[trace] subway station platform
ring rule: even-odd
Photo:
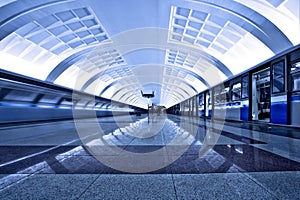
[[[153,115],[149,118],[144,114],[140,116],[124,116],[93,119],[56,121],[40,123],[30,123],[2,125],[0,129],[1,134],[0,193],[0,199],[174,199],[299,199],[300,177],[300,130],[293,128],[283,128],[278,126],[233,122],[211,121],[193,117],[169,115]],[[115,152],[102,151],[107,147],[117,147],[121,151]],[[99,132],[104,132],[100,137],[92,127],[96,124],[100,126]],[[78,128],[89,134],[83,139]],[[98,140],[107,142],[106,146]],[[135,156],[135,160],[131,158],[131,153]]]
[[[300,199],[300,0],[110,0],[0,0],[0,199],[174,199],[280,199],[289,200]]]

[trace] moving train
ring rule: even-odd
[[[146,110],[124,104],[84,93],[52,84],[33,79],[17,74],[3,70],[0,70],[0,125],[4,124],[13,123],[56,120],[79,118],[85,118],[102,117],[122,115],[134,115],[137,113],[146,113]]]
[[[288,125],[300,127],[300,47],[299,45],[255,66],[247,71],[202,92],[196,96],[198,102],[198,116],[208,118],[219,118],[218,113],[223,113],[215,111],[224,111],[222,116],[225,120],[244,121],[253,121],[283,125]],[[178,114],[182,114],[183,108],[179,108],[184,102],[168,109],[168,113]]]

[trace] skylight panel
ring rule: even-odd
[[[52,52],[57,55],[58,55],[69,48],[69,47],[65,45],[62,45],[60,46],[54,50]]]
[[[233,44],[220,38],[219,36],[216,40],[216,42],[220,43],[221,44],[228,49],[230,49],[233,45]]]
[[[185,63],[185,67],[186,66],[190,68],[193,68],[194,66],[194,65],[187,63]]]
[[[184,37],[183,40],[184,41],[188,43],[193,44],[195,40],[195,39],[188,37]]]
[[[96,19],[90,19],[88,20],[84,20],[83,22],[86,26],[87,27],[89,28],[98,24],[95,20]]]
[[[23,37],[24,37],[29,34],[33,33],[37,31],[42,30],[42,27],[41,27],[35,23],[31,22],[33,23],[28,23],[28,24],[20,28],[16,31],[17,34]]]
[[[241,39],[240,37],[230,31],[226,30],[225,29],[222,33],[223,36],[227,37],[227,38],[235,43]]]
[[[48,30],[53,34],[57,36],[68,31],[69,30],[66,26],[62,25],[57,27],[51,28]]]
[[[78,8],[80,9],[75,9],[73,10],[76,15],[80,18],[81,18],[91,15],[90,11],[86,8]]]
[[[103,31],[101,28],[94,28],[96,29],[91,29],[90,32],[95,35],[97,35],[104,32]]]
[[[179,15],[186,17],[188,17],[189,13],[190,13],[190,9],[182,8],[178,7],[176,11],[176,14]]]
[[[95,38],[87,38],[89,39],[85,39],[84,41],[86,44],[90,44],[97,41],[96,40]]]
[[[173,35],[172,34],[172,39],[176,40],[177,41],[181,41],[182,37],[183,36]]]
[[[50,16],[45,17],[39,20],[36,21],[45,28],[46,28],[54,24],[59,21],[54,15],[50,15]]]
[[[184,30],[185,29],[174,27],[173,30],[174,32],[179,34],[183,34]]]
[[[212,44],[211,47],[212,48],[216,50],[222,54],[226,53],[227,50],[215,44]]]
[[[42,47],[49,50],[60,43],[61,41],[57,39],[52,39],[47,42],[41,45],[41,47]]]
[[[73,31],[75,31],[84,27],[84,25],[80,22],[74,22],[66,25]]]
[[[179,53],[178,55],[178,59],[185,60],[187,56],[187,55]]]
[[[187,22],[187,20],[179,19],[175,19],[174,23],[180,26],[185,27],[185,26]]]
[[[219,26],[222,27],[224,27],[227,22],[228,21],[224,18],[222,18],[216,15],[210,15],[208,20],[213,23],[214,23]]]
[[[33,42],[37,44],[38,44],[43,41],[47,38],[51,36],[51,34],[45,31],[43,31],[30,37],[28,39]]]
[[[183,61],[178,61],[180,60],[176,61],[176,65],[177,64],[181,66],[183,65]]]
[[[204,21],[205,21],[206,17],[207,17],[207,13],[205,13],[198,11],[193,10],[191,16],[199,20]]]
[[[214,37],[210,35],[203,33],[202,34],[201,32],[200,37],[211,42],[214,40]]]
[[[197,43],[200,45],[205,47],[209,47],[210,45],[210,43],[208,42],[206,42],[202,40],[197,40],[196,44]]]
[[[75,36],[77,35],[71,34],[67,35],[66,35],[60,38],[60,39],[66,43],[78,37]]]
[[[204,30],[208,31],[216,35],[221,31],[221,29],[216,27],[205,24],[207,25],[204,26]]]
[[[246,31],[242,28],[240,27],[242,26],[239,26],[231,22],[227,24],[226,29],[233,32],[233,33],[240,34],[242,36],[246,34],[248,32]]]
[[[197,37],[198,33],[198,32],[190,30],[186,30],[186,34],[192,36],[193,37]]]
[[[203,25],[203,23],[193,22],[194,21],[189,21],[188,24],[188,26],[198,30],[200,30]]]
[[[56,17],[57,15],[59,19],[64,22],[68,21],[76,17],[73,13],[73,11],[72,13],[69,9],[69,11],[67,11],[56,13]]]
[[[101,42],[108,39],[109,38],[105,35],[103,36],[99,36],[95,38],[100,42]]]
[[[90,35],[90,32],[86,30],[83,31],[75,33],[81,38],[83,38]]]

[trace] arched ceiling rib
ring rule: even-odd
[[[181,66],[177,61],[176,63],[172,62],[172,54],[176,53],[178,58],[182,53],[186,57],[190,57],[194,60],[192,64],[187,67],[193,67],[199,65],[199,59],[204,60],[208,62],[212,65],[214,65],[223,73],[228,77],[233,75],[231,71],[222,63],[217,59],[209,55],[204,52],[202,52],[195,57],[192,56],[187,53],[171,50],[166,50],[166,64],[175,65],[174,68],[178,69],[178,66],[182,67],[183,63]],[[53,82],[67,69],[78,62],[89,58],[93,53],[94,47],[88,48],[74,54],[64,60],[55,67],[46,79],[46,81]],[[104,67],[104,70],[101,70],[90,78],[87,81],[81,89],[81,90],[85,90],[88,86],[102,75],[109,72],[109,71],[118,70],[118,68],[111,68],[112,64],[117,61],[112,59],[112,62],[104,66],[98,65],[98,68]],[[208,86],[205,80],[201,76],[195,75],[199,77],[197,78]],[[120,68],[123,67],[124,62],[120,62],[122,63],[117,63],[118,65],[114,65]],[[102,52],[104,54],[111,50],[106,51]],[[110,68],[105,68],[105,66],[108,67]],[[118,66],[119,64],[123,65]],[[91,56],[94,57],[96,56]]]
[[[102,76],[117,72],[119,70],[124,70],[124,71],[128,70],[127,72],[122,75],[125,76],[130,76],[134,75],[132,73],[136,67],[137,68],[146,67],[145,65],[140,65],[136,66],[131,66],[128,68],[124,66],[120,66],[111,68],[109,68],[96,74],[92,77],[86,82],[85,83],[80,90],[85,90],[94,82]],[[208,87],[209,87],[209,85],[206,80],[205,80],[198,74],[192,71],[187,70],[187,69],[176,66],[172,66],[166,65],[166,66],[155,64],[149,64],[152,66],[156,68],[160,68],[172,70],[176,70],[178,72],[183,72],[187,75],[188,74],[194,77],[199,80],[205,85]],[[118,82],[117,79],[122,78],[122,76],[117,77],[119,78],[115,78],[116,80],[115,82]],[[150,66],[148,65],[147,65],[148,67]],[[167,76],[167,74],[164,75]]]
[[[194,95],[198,93],[198,91],[191,85],[182,80],[175,77],[172,77],[173,80],[174,78],[177,82],[182,84],[186,86],[186,88],[189,88],[189,91],[187,91],[183,88],[182,88],[177,85],[171,84],[167,84],[168,86],[172,86],[173,89],[172,90],[174,93],[183,97],[182,100],[183,100],[189,97],[191,93],[189,93],[191,90]],[[115,93],[112,94],[110,98],[116,99],[114,98],[117,93],[123,90],[127,89],[125,93],[124,91],[125,94],[129,92],[127,91],[137,91],[137,88],[130,88],[131,85],[130,84],[126,85],[122,85],[121,89],[117,87]],[[105,89],[101,92],[100,96],[102,95],[109,89],[119,83],[116,81],[111,84],[105,87]],[[122,99],[123,95],[119,98],[115,100],[117,101],[119,101]],[[159,86],[163,89],[165,89],[166,86],[163,85]],[[138,90],[138,94],[139,92],[141,90]],[[155,83],[153,84],[157,84],[159,83]],[[149,84],[148,82],[147,84]]]
[[[146,108],[147,101],[141,97],[139,90],[150,91],[154,90],[157,96],[152,102],[156,104],[164,104],[167,108],[197,93],[253,66],[284,50],[300,43],[299,0],[291,0],[169,0],[163,1],[157,0],[142,2],[138,0],[117,1],[73,0],[9,0],[0,2],[0,50],[1,68],[7,70],[97,95],[101,95],[130,104]],[[149,63],[145,63],[145,58],[151,58]]]

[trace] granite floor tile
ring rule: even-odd
[[[75,199],[79,197],[85,190],[99,175],[80,175],[76,174],[72,175],[68,174],[60,175],[51,174],[49,175],[41,174],[33,175],[27,178],[22,181],[12,185],[0,191],[0,199]]]
[[[247,173],[249,177],[259,184],[271,191],[274,192],[279,199],[290,199],[288,200],[300,199],[300,172],[298,171],[294,171],[292,172],[255,172]]]
[[[8,186],[13,184],[25,178],[30,175],[24,174],[1,174],[0,177],[0,190],[1,190],[7,187]]]
[[[175,174],[173,175],[176,192],[178,199],[226,199],[226,200],[231,199],[277,199],[274,195],[244,175],[239,173],[231,173],[225,174],[221,173],[219,174],[195,174],[191,175],[187,174]]]
[[[79,199],[176,199],[174,188],[171,175],[163,174],[165,175],[149,175],[137,174],[139,175],[130,174],[126,175],[122,174],[123,175],[101,175],[88,189]]]

